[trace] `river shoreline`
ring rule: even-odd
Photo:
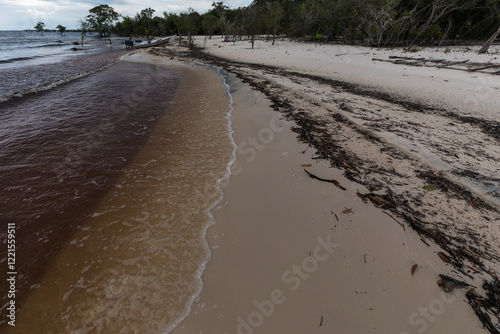
[[[446,158],[442,153],[470,156],[475,160],[478,150],[467,152],[457,151],[465,146],[453,146],[466,134],[467,145],[479,145],[483,150],[478,163],[494,176],[498,159],[496,130],[490,133],[476,124],[490,124],[494,130],[496,123],[487,117],[466,118],[458,112],[447,113],[429,104],[413,102],[414,98],[400,99],[401,93],[383,93],[384,89],[371,90],[365,86],[338,83],[337,79],[318,72],[308,73],[300,68],[300,53],[297,48],[308,49],[305,45],[294,46],[290,41],[276,47],[264,46],[254,52],[242,44],[225,44],[223,53],[219,47],[221,41],[214,41],[210,47],[191,51],[177,47],[152,50],[151,54],[191,62],[198,62],[223,68],[265,95],[275,110],[292,123],[290,127],[306,146],[295,152],[311,154],[311,167],[322,160],[337,168],[346,179],[334,178],[343,187],[349,189],[365,208],[360,211],[365,214],[369,204],[386,214],[386,220],[413,236],[425,248],[417,251],[411,250],[407,254],[423,258],[411,263],[411,256],[402,261],[406,276],[399,276],[401,287],[392,289],[397,294],[411,276],[412,267],[421,268],[421,262],[427,263],[434,273],[426,272],[425,284],[419,294],[427,294],[431,289],[438,298],[440,289],[436,283],[440,273],[469,283],[495,279],[489,270],[498,272],[499,218],[495,203],[480,194],[449,170],[443,169],[440,161]],[[436,333],[445,330],[463,330],[457,319],[470,319],[474,311],[465,303],[455,315],[446,313],[448,325],[426,322]],[[398,320],[381,316],[388,324],[382,326],[386,332],[416,329],[415,316],[411,312],[398,314]],[[202,328],[205,332],[212,332],[203,326],[213,313],[203,309],[208,305],[202,292],[198,313],[206,316],[192,316],[174,333],[184,333],[184,329]],[[254,59],[262,60],[266,51],[277,53],[280,49],[289,64],[295,55],[299,61],[294,63],[297,67],[277,66],[266,61],[258,63]],[[228,328],[256,329],[249,323],[252,319],[232,313],[234,321]],[[360,212],[358,207],[331,205],[337,217]],[[432,303],[432,298],[427,302],[412,294],[404,308]],[[269,321],[275,330],[289,327],[273,315]],[[450,264],[434,255],[443,251],[451,257]],[[335,239],[342,245],[360,242],[353,239]],[[426,132],[418,122],[423,121],[436,128]],[[220,293],[220,288],[207,288],[206,296]],[[418,131],[403,133],[401,124],[412,127]],[[480,255],[476,262],[475,255],[468,257],[463,248]],[[324,179],[327,171],[311,173]],[[390,114],[391,121],[384,125],[385,112]],[[480,325],[471,325],[468,329],[480,332]],[[467,171],[471,166],[464,162],[462,170]],[[308,297],[303,296],[302,302],[307,305]],[[285,201],[282,208],[293,206]],[[267,157],[269,165],[276,158]],[[385,236],[378,237],[387,242],[387,230]],[[294,173],[307,178],[307,173]],[[368,330],[364,323],[359,330]],[[277,294],[274,301],[282,301]],[[420,132],[421,139],[413,134]],[[258,317],[252,324],[259,324]]]

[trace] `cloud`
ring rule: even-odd
[[[203,13],[210,9],[214,0],[155,0],[146,3],[140,0],[116,0],[108,2],[100,0],[86,0],[75,2],[67,0],[0,0],[0,30],[14,30],[33,29],[34,25],[39,21],[45,22],[45,28],[52,29],[59,24],[63,25],[69,28],[76,28],[79,20],[83,19],[89,14],[88,10],[98,5],[105,3],[112,7],[119,13],[123,15],[134,16],[143,9],[150,7],[156,10],[155,14],[160,17],[164,11],[173,12],[179,12],[184,11],[191,7],[200,13]],[[223,2],[229,7],[234,8],[249,5],[252,0],[231,0]]]

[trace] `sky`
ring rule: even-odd
[[[36,24],[40,21],[45,23],[45,29],[54,29],[59,24],[70,29],[77,28],[79,20],[83,20],[89,13],[89,9],[102,4],[106,4],[114,8],[115,11],[124,16],[134,16],[143,9],[150,7],[155,10],[155,16],[163,16],[163,11],[179,13],[186,10],[190,7],[194,9],[201,14],[212,8],[211,4],[220,0],[115,0],[111,1],[99,0],[79,0],[75,1],[63,0],[0,0],[0,30],[16,30],[33,29]],[[249,5],[253,0],[225,0],[224,3],[231,8],[236,8]]]

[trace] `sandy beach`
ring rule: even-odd
[[[15,309],[5,295],[2,309],[16,319],[0,321],[2,333],[172,333],[176,334],[329,333],[499,333],[500,291],[500,165],[499,80],[495,73],[498,49],[495,45],[487,55],[477,56],[472,48],[424,49],[412,54],[399,50],[281,40],[258,40],[252,50],[248,41],[223,42],[220,36],[210,40],[196,36],[194,49],[174,44],[129,52],[104,68],[48,89],[4,102],[2,140],[8,144],[3,152],[5,189],[3,214],[16,229],[17,272],[2,284],[17,291]]]
[[[202,276],[203,287],[189,314],[172,333],[488,333],[468,301],[477,306],[480,296],[487,296],[482,281],[494,282],[499,271],[498,257],[500,229],[498,207],[499,181],[498,110],[500,81],[492,74],[398,64],[372,60],[396,54],[406,56],[401,50],[379,50],[371,48],[278,41],[273,47],[270,42],[258,41],[253,51],[248,42],[224,43],[216,38],[205,42],[201,36],[195,42],[200,49],[191,52],[173,45],[148,52],[154,56],[221,67],[233,74],[229,82],[234,101],[232,118],[233,136],[238,148],[230,179],[223,184],[224,200],[213,211],[216,223],[206,233],[212,254]],[[495,61],[496,55],[485,55],[479,60],[472,52],[457,49],[450,52],[427,50],[407,56],[455,59],[469,58],[479,62]],[[445,292],[437,283],[441,274],[453,280],[451,292]],[[499,320],[482,304],[475,309],[489,314],[491,333]]]
[[[0,257],[4,270],[0,286],[0,334],[393,334],[500,334],[500,1],[325,1],[307,0],[142,2],[130,0],[108,4],[4,1],[0,15],[0,211]]]

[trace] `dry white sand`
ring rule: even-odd
[[[477,47],[451,47],[449,52],[443,47],[436,51],[437,47],[425,48],[418,52],[404,52],[402,48],[388,49],[381,49],[357,46],[322,44],[300,43],[283,40],[278,40],[274,46],[265,41],[257,41],[252,51],[249,41],[242,41],[226,43],[216,37],[204,44],[203,37],[197,37],[196,44],[201,47],[206,44],[206,52],[218,56],[233,60],[271,65],[298,72],[319,75],[357,84],[396,95],[405,100],[409,99],[462,113],[468,115],[480,115],[484,118],[498,120],[500,105],[500,76],[493,76],[482,73],[470,73],[448,69],[442,69],[396,65],[384,62],[372,61],[373,58],[386,59],[390,56],[396,56],[437,59],[445,59],[453,61],[467,60],[471,62],[500,63],[499,46],[493,46],[490,50],[491,54],[477,55]]]

